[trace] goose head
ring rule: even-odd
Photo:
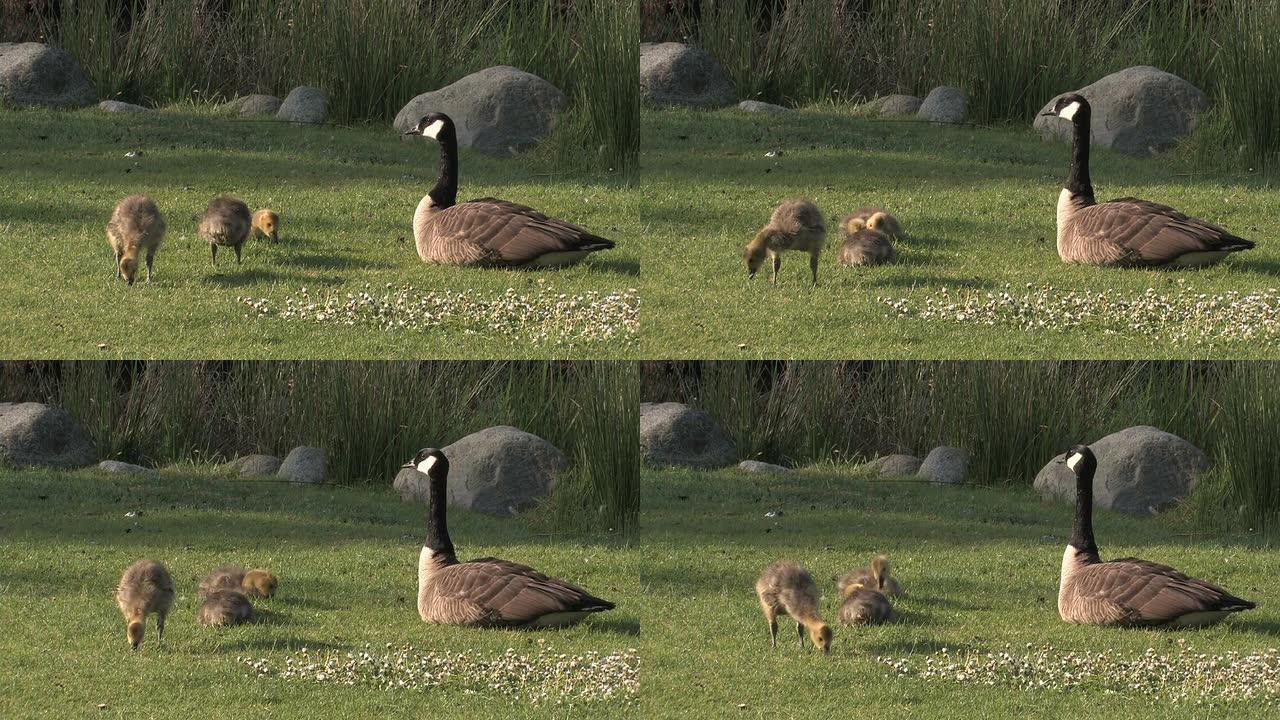
[[[412,468],[434,479],[439,478],[447,478],[449,462],[441,450],[434,448],[422,448],[413,459],[405,463],[401,468]]]
[[[1051,110],[1043,113],[1044,116],[1056,116],[1074,123],[1080,123],[1089,119],[1091,112],[1091,106],[1085,97],[1077,93],[1069,93],[1058,98]]]
[[[423,116],[414,128],[406,131],[404,135],[420,135],[439,142],[445,142],[449,140],[456,140],[456,130],[452,119],[446,114],[433,112]]]
[[[1096,457],[1087,445],[1075,445],[1065,453],[1063,461],[1072,472],[1080,479],[1091,479],[1097,465]]]

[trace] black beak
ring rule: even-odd
[[[410,130],[403,133],[403,135],[414,135],[418,134],[418,132],[415,128],[414,130]]]
[[[1040,113],[1040,116],[1056,116],[1056,113],[1052,111],[1048,111],[1050,112],[1046,112]]]

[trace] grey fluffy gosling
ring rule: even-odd
[[[826,233],[823,216],[817,207],[809,200],[802,198],[792,198],[782,202],[774,209],[768,222],[743,249],[742,256],[750,277],[754,277],[767,257],[772,261],[771,281],[776,285],[781,253],[789,250],[809,253],[812,281],[816,287],[819,257],[825,245]]]
[[[107,239],[114,252],[117,278],[123,278],[130,286],[134,283],[141,257],[145,257],[147,279],[150,283],[154,257],[164,236],[166,228],[165,223],[154,201],[143,195],[131,195],[121,200],[115,207],[106,228]]]
[[[891,575],[889,560],[883,555],[877,555],[869,566],[857,569],[846,574],[838,580],[838,590],[842,599],[846,594],[846,587],[858,583],[877,590],[890,599],[896,599],[903,594],[902,589],[895,577]]]
[[[251,230],[252,220],[248,206],[242,201],[233,197],[221,197],[213,199],[199,221],[198,235],[211,245],[211,262],[216,265],[216,256],[219,246],[234,248],[237,264],[241,262],[242,247]]]
[[[241,582],[241,590],[251,598],[270,598],[275,594],[278,584],[277,578],[270,571],[263,568],[257,568],[247,572]]]
[[[207,596],[198,610],[197,621],[201,626],[229,626],[251,621],[254,616],[253,607],[248,597],[242,592],[235,590],[217,590]]]
[[[837,254],[838,264],[849,266],[875,265],[893,261],[896,257],[896,253],[887,234],[873,228],[870,224],[883,214],[873,215],[869,221],[851,215],[842,219],[839,230],[842,241]]]
[[[890,601],[882,590],[888,577],[888,561],[882,554],[873,559],[868,575],[865,569],[853,572],[841,579],[838,588],[842,601],[838,619],[845,625],[876,624],[893,621],[894,614]]]
[[[877,207],[863,207],[848,215],[845,219],[864,219],[868,228],[884,233],[892,239],[900,239],[904,237],[901,225],[895,215]]]
[[[806,629],[814,645],[825,654],[829,654],[833,631],[818,615],[819,598],[817,585],[809,572],[798,564],[787,561],[779,561],[767,567],[757,581],[755,587],[762,611],[769,628],[772,648],[777,646],[777,616],[781,614],[790,616],[797,621],[797,633],[799,644],[803,648]]]
[[[173,582],[167,569],[160,563],[146,559],[136,561],[125,570],[119,582],[116,593],[116,602],[127,624],[127,639],[132,649],[136,650],[143,641],[146,618],[149,614],[156,614],[157,640],[162,642],[166,617],[171,607],[174,597]]]
[[[200,581],[199,588],[199,595],[202,599],[219,590],[233,590],[241,592],[252,598],[270,598],[275,594],[278,584],[277,578],[266,568],[257,568],[246,572],[243,568],[234,566],[225,566],[215,570]]]

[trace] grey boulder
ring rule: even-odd
[[[104,100],[97,105],[101,111],[112,113],[147,113],[154,111],[150,108],[125,102],[112,100]]]
[[[642,458],[646,464],[656,467],[675,466],[706,468],[724,467],[737,461],[737,450],[733,442],[707,412],[679,403],[640,403],[640,442]]]
[[[956,124],[964,122],[967,117],[967,96],[964,90],[955,87],[941,86],[933,89],[922,102],[917,112],[917,116],[921,119],[937,123]]]
[[[919,473],[922,463],[920,458],[904,454],[893,454],[885,456],[878,457],[866,464],[868,468],[874,469],[880,477],[896,477],[913,476]]]
[[[234,459],[229,465],[236,470],[239,475],[243,477],[271,476],[277,474],[282,464],[282,460],[277,456],[262,454],[252,454]]]
[[[736,98],[734,86],[722,65],[705,49],[674,42],[660,43],[640,43],[640,91],[643,102],[652,106],[679,106],[705,108],[723,107],[732,104]]]
[[[510,66],[495,66],[470,74],[443,88],[416,96],[399,111],[394,122],[395,129],[401,132],[409,131],[429,112],[445,113],[453,120],[460,145],[488,154],[507,155],[530,148],[546,138],[555,127],[559,116],[568,105],[565,95],[551,83],[535,75]]]
[[[568,461],[561,451],[545,439],[511,426],[496,426],[468,435],[442,449],[449,462],[448,496],[449,504],[492,515],[508,516],[534,506],[553,492],[559,475],[568,468]],[[420,493],[425,497],[425,485]]]
[[[878,101],[879,113],[880,117],[900,117],[917,115],[923,101],[919,98],[911,95],[896,94],[882,98]]]
[[[1150,515],[1177,504],[1193,490],[1201,474],[1208,469],[1208,461],[1203,452],[1189,442],[1175,435],[1151,426],[1134,426],[1103,437],[1089,446],[1098,461],[1093,487],[1095,505],[1134,515]],[[1034,479],[1034,488],[1044,499],[1074,502],[1077,479],[1059,455],[1044,466]]]
[[[794,112],[794,110],[784,106],[753,100],[746,100],[739,103],[738,108],[744,112],[781,114]]]
[[[961,484],[965,482],[967,476],[969,460],[969,453],[965,450],[960,448],[941,446],[933,449],[922,462],[918,470],[919,475],[933,482],[943,484]]]
[[[790,468],[760,461],[750,460],[744,460],[737,465],[738,469],[750,473],[785,474],[793,472]]]
[[[429,479],[427,475],[418,471],[414,468],[401,468],[393,480],[393,488],[399,495],[404,503],[426,502]]]
[[[98,469],[106,473],[119,474],[152,475],[156,473],[153,469],[138,465],[114,460],[106,460],[98,463]]]
[[[63,409],[39,403],[0,403],[0,462],[15,467],[77,468],[93,464],[98,459],[93,441],[83,428]]]
[[[19,107],[39,107],[76,108],[88,106],[97,100],[96,90],[74,57],[64,50],[33,42],[21,43],[0,43],[0,105]]]
[[[300,446],[292,449],[282,462],[277,472],[277,476],[295,483],[304,484],[319,484],[325,482],[327,460],[325,451],[321,448]]]
[[[1203,92],[1182,78],[1151,66],[1135,66],[1110,74],[1075,92],[1087,98],[1092,109],[1091,128],[1091,143],[1127,154],[1143,156],[1167,150],[1193,131],[1201,114],[1208,108],[1208,101]],[[1042,114],[1051,111],[1059,96],[1048,102],[1035,119],[1034,126],[1044,139],[1070,142],[1072,123],[1056,116]]]
[[[281,99],[272,95],[254,94],[238,98],[229,104],[240,117],[252,117],[273,116],[278,113],[283,103]]]
[[[295,88],[289,93],[281,104],[277,112],[277,117],[282,120],[300,123],[317,124],[325,122],[327,118],[327,94],[322,88],[308,86],[300,86]]]

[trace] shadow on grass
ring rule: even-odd
[[[592,270],[600,270],[611,274],[631,276],[639,276],[641,269],[640,263],[636,261],[603,260],[593,260],[590,264]]]
[[[589,624],[590,630],[603,632],[616,635],[639,637],[641,633],[641,623],[637,620],[612,620],[604,618],[593,618]]]

